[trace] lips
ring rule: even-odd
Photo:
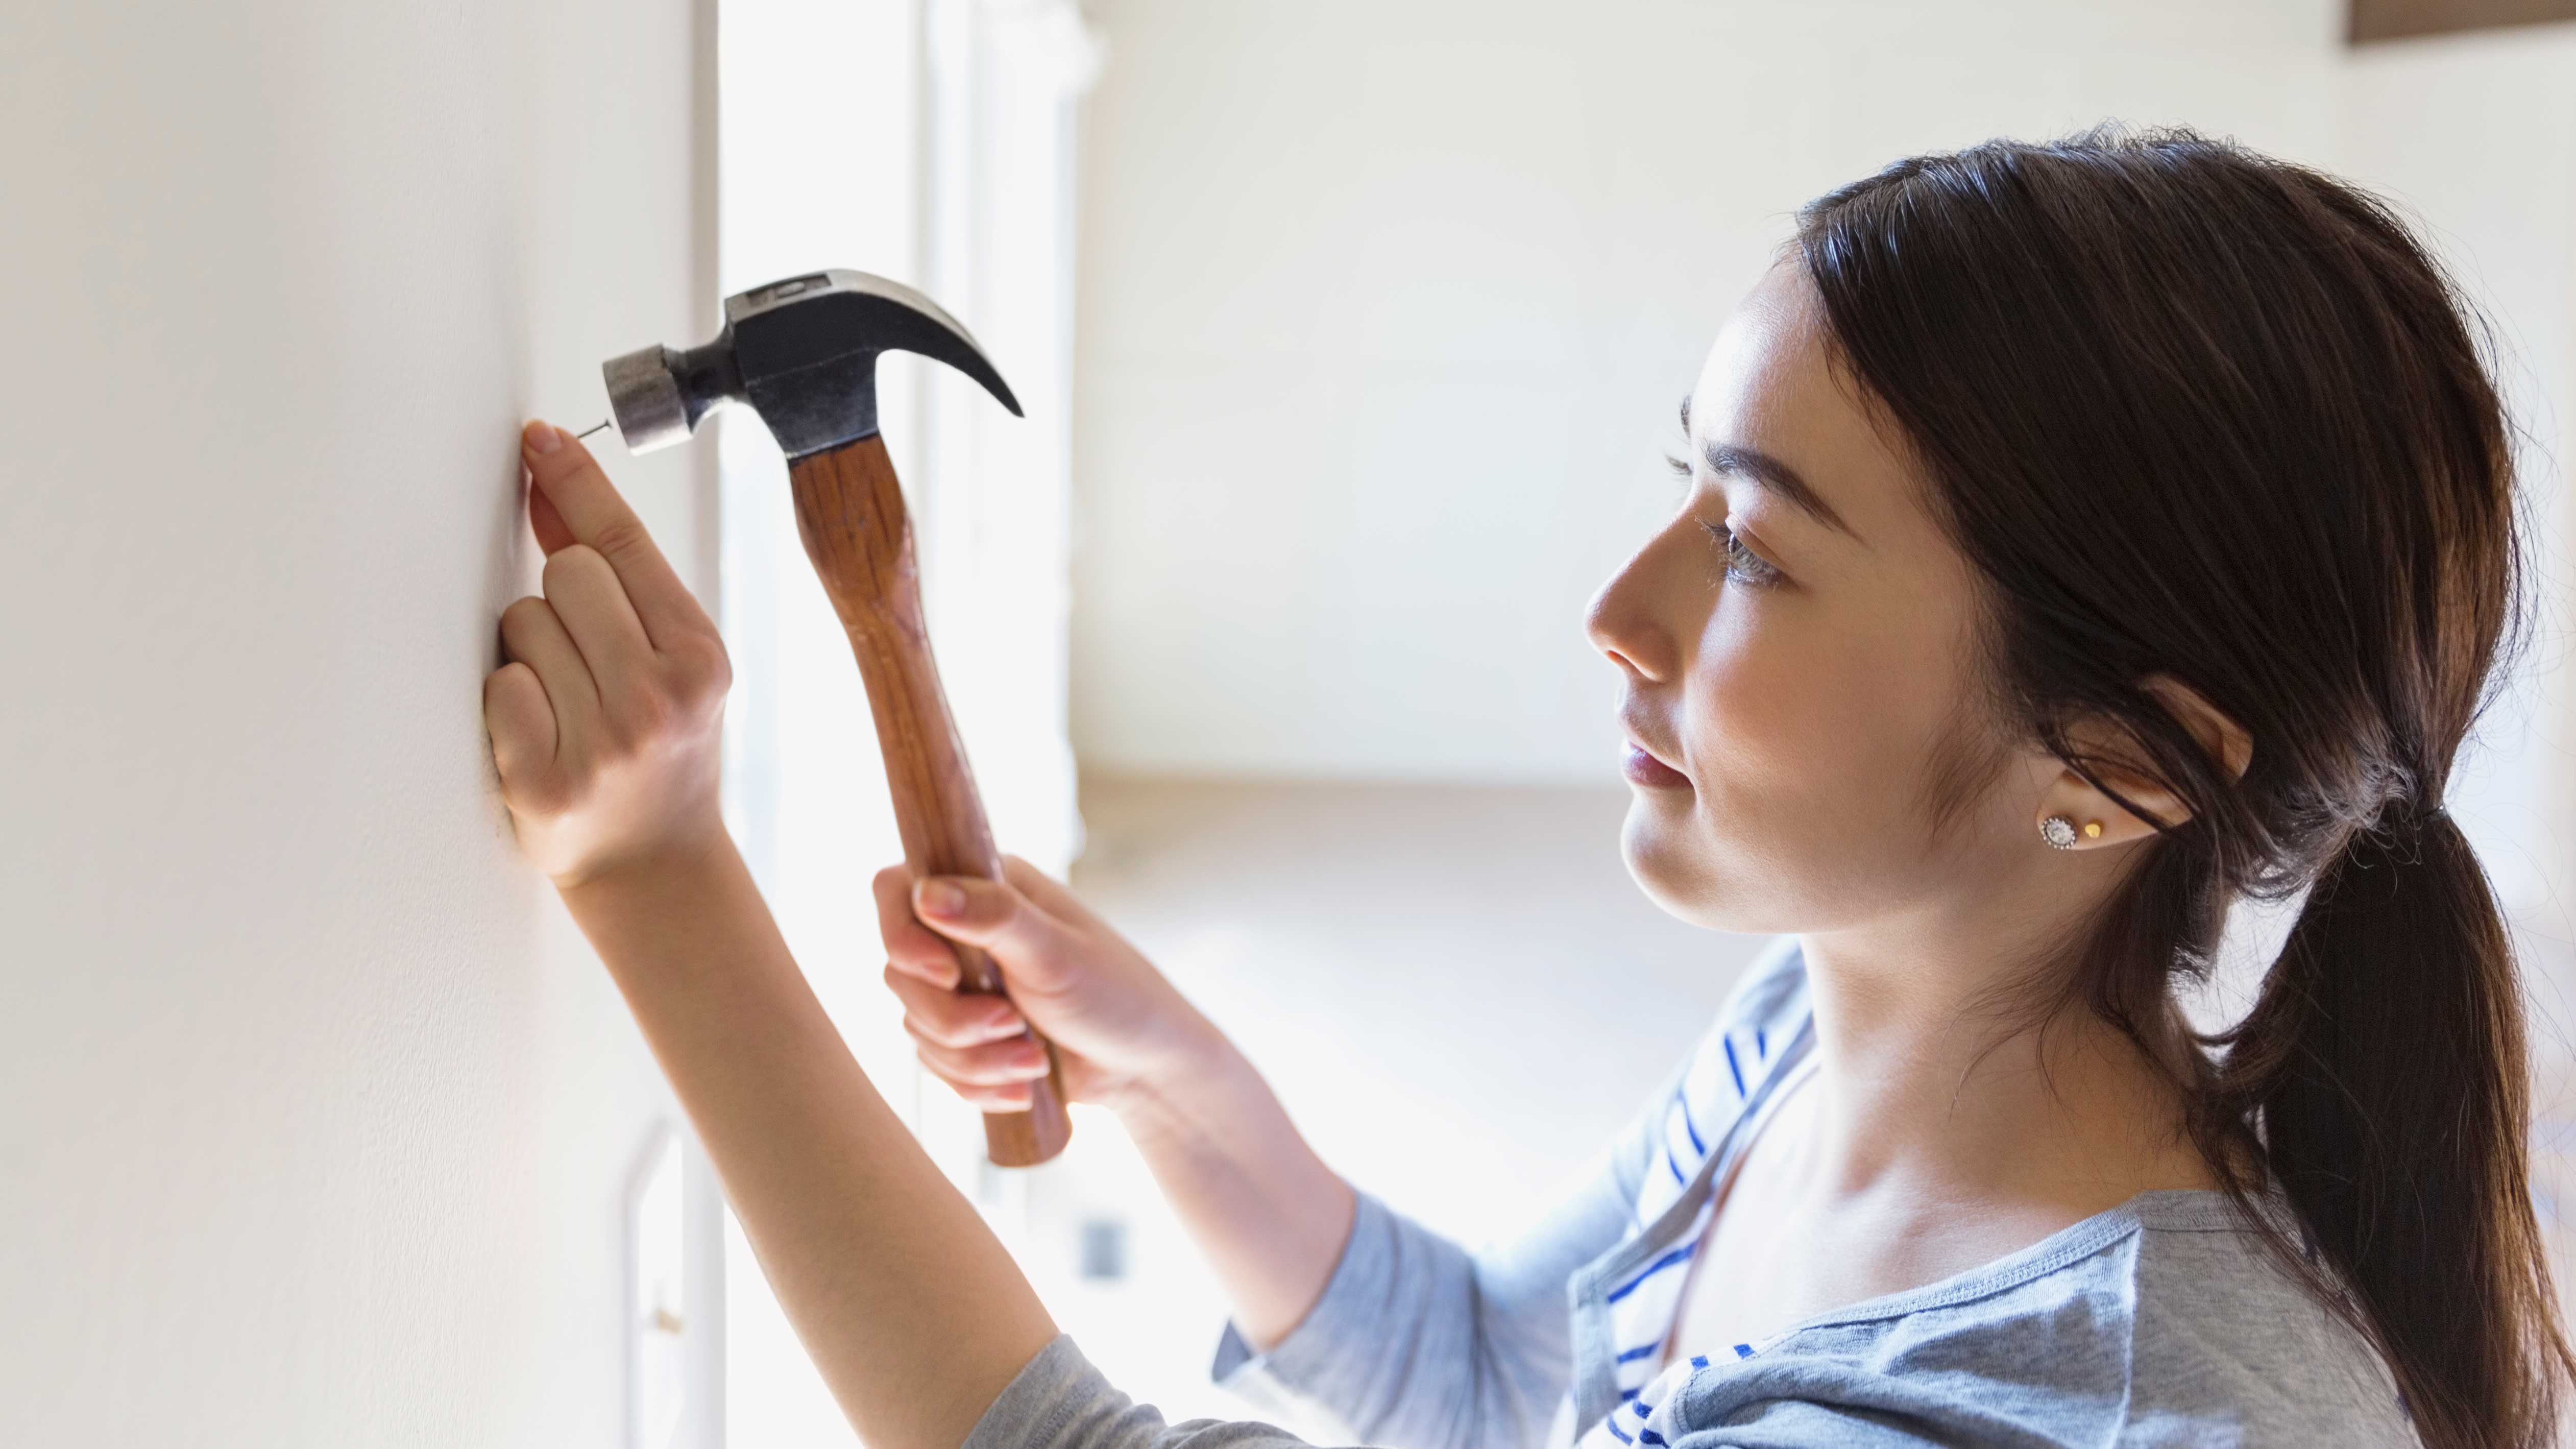
[[[1659,788],[1689,788],[1689,782],[1686,776],[1666,765],[1647,752],[1632,745],[1623,763],[1623,774],[1632,783],[1643,786]]]
[[[1623,775],[1634,784],[1659,788],[1689,788],[1690,783],[1688,777],[1638,742],[1636,737],[1641,733],[1623,714],[1623,724],[1627,724],[1628,748],[1623,764]]]

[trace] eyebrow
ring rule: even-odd
[[[1866,542],[1796,470],[1775,457],[1754,448],[1711,441],[1700,445],[1702,458],[1713,472],[1746,477],[1777,493],[1821,523],[1859,542]],[[1689,398],[1684,399],[1681,408],[1681,419],[1686,438],[1689,434]]]

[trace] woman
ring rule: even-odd
[[[1064,889],[1015,861],[1004,884],[879,876],[889,972],[928,1065],[980,1104],[1015,1107],[1042,1066],[1027,1024],[1058,1044],[1071,1094],[1119,1113],[1234,1302],[1219,1376],[1401,1448],[1890,1443],[2542,1443],[2570,1368],[2525,1182],[2525,1062],[2514,964],[2483,874],[2440,798],[2519,615],[2507,428],[2461,302],[2386,210],[2333,180],[2186,134],[2097,134],[1906,161],[1810,204],[1789,250],[1725,326],[1686,405],[1683,503],[1594,599],[1588,629],[1626,685],[1629,867],[1659,905],[1711,929],[1786,933],[1581,1189],[1525,1240],[1474,1256],[1397,1217],[1325,1168],[1224,1036]],[[611,968],[697,1124],[781,1298],[863,1438],[880,1449],[1298,1441],[1263,1424],[1163,1423],[1101,1381],[864,1080],[804,987],[717,819],[715,772],[722,644],[584,452],[541,423],[528,432],[548,596],[512,606],[486,712],[517,828]],[[2173,988],[2205,971],[2230,901],[2314,887],[2248,1018],[2215,1042],[2193,1037]],[[946,937],[990,948],[1017,1003],[951,996]]]

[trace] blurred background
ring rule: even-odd
[[[1517,1229],[1566,1184],[1705,1025],[1757,942],[1683,928],[1645,902],[1619,865],[1614,673],[1580,637],[1584,600],[1670,510],[1674,413],[1723,317],[1774,255],[1803,200],[1911,152],[2114,121],[2187,124],[2359,179],[2409,207],[2496,321],[2525,444],[2546,608],[2533,650],[2453,794],[2550,985],[2540,1038],[2561,1056],[2571,809],[2567,492],[2557,439],[2576,369],[2576,25],[2497,25],[2473,6],[2348,6],[2337,0],[2189,0],[2158,6],[2043,0],[1612,0],[1603,4],[1128,1],[831,5],[731,0],[724,6],[724,287],[731,291],[833,259],[918,280],[968,320],[1033,404],[1021,425],[927,367],[907,369],[918,426],[889,433],[928,504],[933,630],[1003,844],[1060,873],[1137,940],[1264,1067],[1319,1150],[1354,1182],[1469,1243]],[[854,674],[785,514],[783,469],[757,447],[726,453],[728,622],[776,641],[739,701],[737,797],[808,966],[882,1080],[905,1073],[911,1048],[881,987],[866,873],[897,856]],[[1244,1413],[1206,1380],[1225,1305],[1114,1122],[1085,1112],[1066,1156],[1029,1174],[977,1173],[980,1133],[934,1081],[919,1117],[1094,1360],[1172,1417]],[[728,1412],[737,1428],[829,1439],[838,1421],[735,1247]],[[866,196],[792,197],[773,169],[806,161],[867,173]],[[2261,956],[2265,922],[2244,923],[2239,972]],[[827,85],[865,55],[870,85]]]
[[[33,1444],[842,1445],[852,1438],[780,1315],[612,985],[510,839],[479,718],[499,610],[537,581],[518,491],[518,422],[602,419],[601,359],[712,336],[723,296],[826,266],[915,283],[972,327],[1028,407],[1016,421],[952,375],[889,355],[882,416],[919,524],[931,632],[1001,845],[1070,880],[1247,1050],[1328,1162],[1399,1209],[1470,1244],[1519,1230],[1571,1182],[1706,1024],[1759,941],[1686,929],[1645,902],[1620,865],[1615,675],[1581,637],[1582,604],[1675,501],[1662,458],[1707,346],[1811,196],[1916,151],[2118,122],[2187,124],[2369,184],[2414,215],[2495,322],[2530,495],[2539,627],[2451,795],[2513,914],[2533,980],[2543,1216],[2560,1221],[2576,852],[2567,422],[2576,399],[2576,0],[835,0],[247,0],[235,6],[0,6],[0,267],[0,388],[20,418],[0,447],[0,909],[0,1298],[0,1440]],[[1225,1306],[1114,1122],[1083,1108],[1065,1156],[1027,1173],[989,1169],[976,1116],[919,1073],[881,971],[868,878],[899,855],[859,677],[792,529],[783,464],[756,419],[719,412],[708,444],[630,458],[608,433],[590,441],[727,630],[739,677],[728,711],[727,812],[809,975],[866,1066],[1112,1379],[1175,1418],[1243,1413],[1207,1380]],[[2247,918],[2205,1013],[2223,1017],[2280,920]]]

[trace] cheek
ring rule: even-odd
[[[1684,749],[1697,789],[1686,829],[1717,872],[1785,900],[1856,905],[1887,890],[1921,855],[1919,801],[1928,753],[1948,727],[1961,655],[1938,631],[1896,612],[1840,621],[1782,609],[1757,618],[1749,608],[1734,619],[1717,618],[1702,643],[1684,699]]]

